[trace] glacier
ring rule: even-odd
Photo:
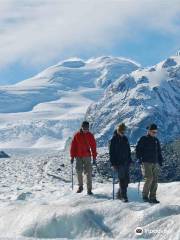
[[[162,202],[156,205],[152,205],[148,203],[144,203],[137,190],[138,183],[130,183],[128,190],[129,203],[124,203],[117,199],[112,200],[112,178],[105,178],[93,170],[93,196],[87,195],[85,186],[85,191],[79,194],[75,192],[78,186],[76,177],[74,175],[74,190],[71,189],[71,165],[67,153],[53,149],[9,149],[8,152],[12,157],[0,161],[0,239],[6,239],[31,240],[40,239],[77,239],[81,240],[86,239],[99,240],[122,239],[150,239],[157,240],[161,239],[168,240],[179,240],[180,232],[180,208],[179,204],[180,194],[180,182],[160,183],[157,191],[158,199]],[[107,149],[102,148],[98,150],[98,161]],[[141,236],[136,233],[137,228],[143,230]],[[115,191],[118,191],[118,183],[115,183]],[[141,192],[143,184],[141,181],[140,190]]]

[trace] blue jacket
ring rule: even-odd
[[[125,136],[122,136],[118,135],[117,131],[115,131],[113,136],[111,140],[110,141],[109,149],[110,157],[110,161],[113,166],[117,166],[127,164],[127,165],[131,163],[131,153],[130,146],[128,140],[129,139]]]

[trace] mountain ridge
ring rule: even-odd
[[[128,128],[127,134],[129,137],[132,144],[135,144],[140,136],[145,134],[146,128],[150,123],[155,122],[159,127],[160,138],[165,142],[172,140],[180,135],[180,96],[180,56],[173,56],[153,66],[136,70],[129,74],[124,75],[108,86],[102,98],[99,102],[95,103],[89,107],[86,114],[86,118],[92,123],[92,129],[96,134],[96,138],[100,147],[107,144],[108,139],[110,139],[114,130],[118,123],[125,122]]]

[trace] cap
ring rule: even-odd
[[[81,125],[82,128],[85,129],[89,129],[89,122],[87,121],[83,121]]]
[[[146,129],[151,130],[157,130],[157,125],[153,123],[154,124],[150,124],[149,127],[148,125]]]

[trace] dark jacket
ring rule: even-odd
[[[118,135],[117,131],[115,131],[113,136],[111,140],[110,141],[109,145],[110,161],[113,166],[117,166],[125,164],[130,164],[131,160],[131,153],[130,146],[128,140],[129,139],[125,136],[122,136]]]
[[[163,160],[161,152],[161,149],[159,141],[156,137],[153,137],[149,135],[148,135],[141,137],[137,144],[136,149],[136,157],[142,162],[159,163],[161,166],[163,161]]]

